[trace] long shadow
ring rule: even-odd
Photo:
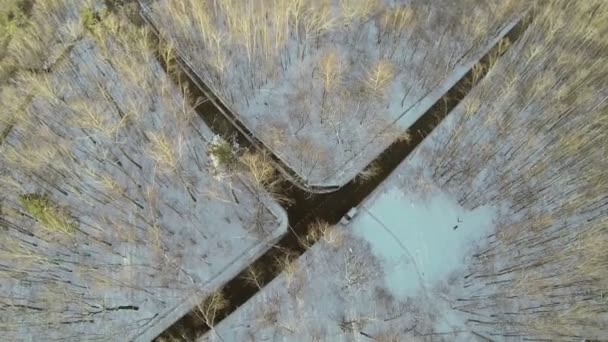
[[[263,287],[271,281],[282,271],[275,266],[277,258],[288,255],[294,258],[304,253],[307,248],[300,242],[308,234],[310,225],[318,221],[324,221],[332,225],[337,224],[350,209],[359,205],[400,164],[449,113],[487,73],[490,63],[506,52],[502,47],[505,40],[515,42],[527,28],[530,18],[525,18],[512,28],[478,63],[484,66],[481,73],[474,74],[471,68],[463,77],[410,127],[411,137],[410,141],[396,141],[373,162],[381,167],[381,171],[364,182],[353,180],[337,191],[324,194],[313,194],[305,191],[286,182],[282,190],[282,195],[293,200],[286,209],[290,224],[290,231],[266,253],[253,262],[250,266],[261,272],[259,285]],[[199,87],[199,81],[192,79],[192,73],[185,70],[185,66],[179,59],[165,60],[160,52],[158,56],[163,67],[176,83],[184,88],[189,95],[190,102],[200,116],[213,131],[228,139],[233,139],[241,145],[250,148],[255,148],[247,137],[229,121]],[[219,322],[260,291],[259,287],[246,280],[247,269],[225,285],[222,290],[230,304],[215,317],[215,323]],[[159,336],[170,340],[187,341],[194,341],[208,331],[209,327],[194,309],[177,321]],[[161,47],[163,42],[158,35],[152,38]]]

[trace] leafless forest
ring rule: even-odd
[[[343,185],[356,175],[396,138],[405,134],[407,127],[397,123],[403,116],[411,124],[436,89],[460,76],[455,76],[469,67],[505,25],[515,18],[523,6],[516,1],[448,1],[323,0],[251,1],[245,3],[230,0],[213,2],[164,0],[151,2],[149,15],[162,36],[167,38],[202,80],[237,117],[305,183],[312,185]]]
[[[25,68],[17,51],[24,48],[11,41],[5,63],[12,68],[8,78],[1,119],[4,128],[0,150],[0,228],[0,327],[6,340],[68,339],[72,338],[117,340],[133,337],[157,317],[161,317],[187,296],[201,296],[223,281],[222,271],[267,243],[284,219],[275,204],[269,211],[271,201],[245,167],[236,166],[229,171],[213,163],[212,133],[196,115],[179,89],[164,73],[156,58],[145,28],[138,29],[123,17],[84,6],[73,25],[81,29],[66,42],[56,31],[48,34],[60,40],[56,49],[68,48],[59,59],[49,63],[46,47]],[[40,14],[54,27],[55,10]],[[76,3],[64,3],[68,8]]]
[[[484,205],[499,208],[494,229],[466,269],[463,288],[455,289],[451,308],[471,315],[466,325],[495,339],[567,341],[608,338],[608,2],[601,0],[560,1],[472,0],[314,0],[222,1],[168,0],[141,1],[151,21],[135,20],[141,4],[136,1],[99,0],[1,0],[0,15],[0,332],[3,340],[133,340],[162,320],[188,297],[206,298],[195,310],[212,330],[219,313],[229,305],[223,292],[214,292],[269,247],[286,229],[284,182],[270,160],[272,155],[307,184],[343,184],[357,176],[361,183],[375,176],[382,166],[371,161],[395,140],[408,140],[411,133],[397,121],[474,64],[514,20],[525,20],[526,31],[513,43],[501,39],[498,54],[472,68],[472,80],[479,82],[414,151],[412,173],[398,176],[413,188],[438,187],[471,211]],[[364,242],[348,240],[328,223],[317,221],[306,236],[296,236],[305,247],[317,246],[347,266],[338,273],[348,289],[357,288],[389,307],[390,296],[368,286],[379,283],[383,271]],[[178,58],[189,65],[222,104],[235,113],[268,148],[262,151],[247,150],[212,131],[194,109],[205,100],[192,95],[163,62]],[[296,293],[315,283],[287,251],[276,261],[295,307],[287,330],[298,326],[297,310],[304,305]],[[251,267],[245,279],[265,295],[259,271]],[[274,313],[258,306],[260,320],[272,325]],[[350,242],[362,253],[342,248]],[[399,335],[387,334],[387,341],[399,341]],[[322,336],[323,325],[309,335]]]
[[[502,57],[485,78],[437,131],[431,143],[423,146],[432,180],[452,192],[464,206],[471,208],[490,203],[508,203],[491,238],[490,246],[476,255],[477,260],[466,277],[472,296],[461,299],[462,308],[479,313],[477,324],[500,335],[545,337],[550,340],[572,336],[607,338],[608,304],[605,295],[608,284],[608,260],[606,252],[608,237],[608,161],[607,157],[608,135],[608,58],[608,3],[601,1],[568,2],[564,1],[538,2],[534,14],[535,18],[519,42]]]

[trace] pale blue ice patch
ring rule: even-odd
[[[437,189],[422,198],[414,193],[405,194],[397,188],[393,187],[380,194],[361,209],[359,216],[352,223],[354,233],[370,242],[375,255],[383,261],[387,288],[399,299],[417,295],[420,289],[429,289],[446,279],[453,271],[464,268],[466,258],[471,255],[473,246],[490,233],[493,227],[492,220],[496,211],[490,207],[480,207],[472,211],[463,208],[445,193]]]

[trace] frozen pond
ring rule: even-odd
[[[281,341],[308,340],[327,341],[364,341],[373,338],[394,338],[399,341],[484,341],[482,335],[469,329],[466,322],[472,315],[457,309],[457,300],[462,294],[465,274],[472,255],[487,242],[486,238],[494,228],[495,209],[491,207],[479,207],[474,210],[464,209],[449,195],[432,184],[420,181],[421,174],[416,172],[417,159],[415,155],[405,160],[374,193],[360,205],[357,216],[345,226],[337,226],[294,263],[294,269],[283,273],[245,304],[219,324],[201,340],[241,341],[250,338],[257,341],[273,339]]]
[[[422,200],[415,194],[408,194],[396,188],[390,188],[366,203],[361,209],[360,215],[352,224],[353,233],[371,243],[374,254],[383,262],[387,287],[399,298],[406,298],[434,286],[443,280],[455,270],[462,269],[465,264],[466,256],[471,254],[472,244],[491,232],[493,213],[492,208],[480,207],[473,211],[467,211],[438,189],[433,189],[431,195],[426,200]]]

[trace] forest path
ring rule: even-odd
[[[282,187],[281,196],[293,200],[285,208],[288,214],[290,229],[288,233],[266,253],[249,266],[262,271],[261,283],[262,287],[274,279],[281,271],[275,268],[277,258],[287,255],[294,258],[303,254],[307,249],[302,243],[314,223],[321,221],[334,225],[338,223],[350,209],[356,207],[370,195],[391,173],[458,104],[487,73],[496,59],[506,52],[504,48],[504,40],[512,43],[518,39],[525,30],[530,20],[526,17],[518,22],[477,64],[482,65],[481,72],[474,73],[472,68],[408,129],[412,138],[407,141],[396,141],[372,163],[380,166],[381,171],[364,181],[355,179],[334,192],[320,194],[310,193],[288,182]],[[177,53],[174,59],[166,60],[160,52],[158,57],[163,67],[171,76],[175,83],[182,86],[189,92],[192,106],[211,129],[228,141],[235,141],[239,146],[254,150],[264,148],[252,142],[248,136],[225,115],[225,109],[216,107],[218,101],[213,101],[201,80],[187,63]],[[247,269],[225,285],[222,290],[230,302],[228,306],[216,319],[216,323],[237,309],[260,290],[246,281]],[[193,311],[177,321],[162,334],[163,337],[185,338],[189,341],[195,340],[210,329],[197,314]],[[161,48],[164,43],[157,28],[149,21],[144,12],[139,12],[143,19],[156,35],[156,42]]]

